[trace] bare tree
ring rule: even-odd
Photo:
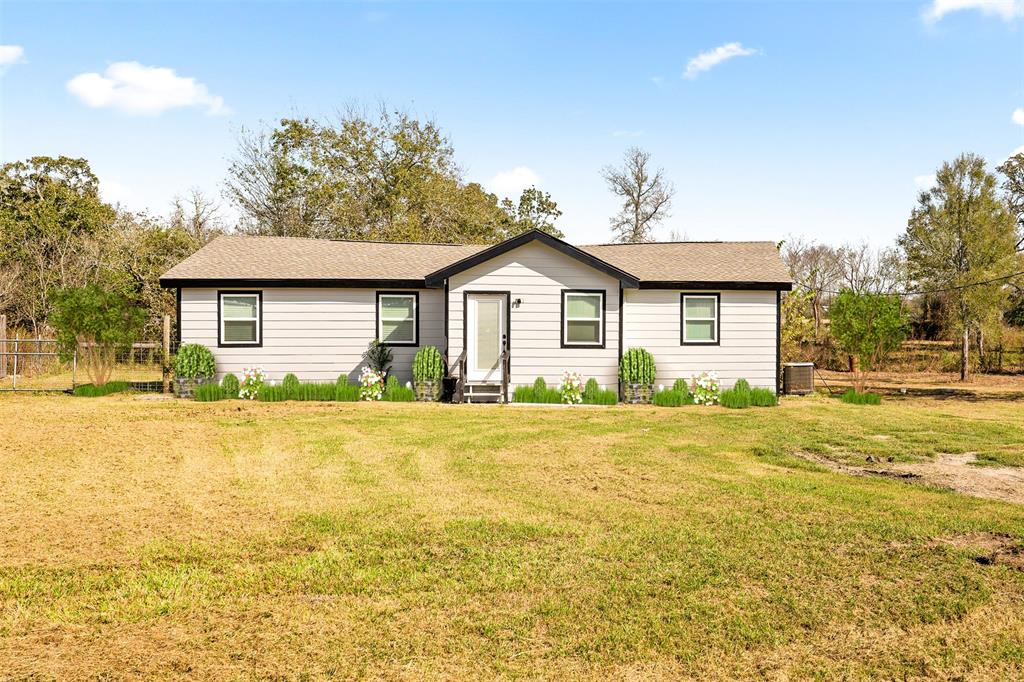
[[[170,222],[171,226],[185,230],[199,245],[204,245],[214,237],[224,232],[225,228],[224,221],[220,213],[220,205],[197,187],[192,187],[184,198],[180,196],[176,196],[173,201]]]
[[[650,170],[650,153],[635,147],[626,150],[622,167],[606,166],[602,171],[602,175],[611,191],[622,200],[623,206],[619,213],[609,219],[615,240],[620,242],[635,243],[651,241],[653,228],[667,217],[675,189],[665,178],[663,169]]]
[[[899,251],[893,248],[873,249],[866,241],[858,245],[844,245],[835,251],[838,281],[842,288],[846,288],[858,293],[892,294],[900,290],[906,283],[906,266]]]
[[[784,242],[781,252],[783,259],[789,269],[794,281],[810,292],[809,303],[814,323],[814,332],[817,339],[821,328],[825,309],[837,287],[840,275],[837,253],[833,247],[798,237],[791,237]]]

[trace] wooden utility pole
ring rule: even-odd
[[[169,315],[164,315],[163,319],[162,360],[162,369],[163,391],[165,394],[170,392],[170,350],[171,328],[171,320]]]

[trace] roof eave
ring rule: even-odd
[[[752,290],[791,291],[794,284],[790,281],[751,281],[747,280],[719,281],[706,280],[692,281],[646,280],[640,280],[639,289],[674,289],[711,290]]]
[[[299,278],[286,279],[278,278],[206,278],[164,277],[159,280],[160,287],[170,289],[178,288],[257,287],[305,288],[380,288],[419,289],[430,288],[423,279],[407,279]]]
[[[562,240],[538,230],[530,230],[485,249],[425,276],[425,284],[430,287],[442,286],[444,281],[452,276],[534,241],[538,241],[586,265],[619,280],[624,288],[639,288],[639,279],[633,275]]]

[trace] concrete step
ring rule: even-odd
[[[471,382],[466,384],[463,397],[465,402],[470,403],[499,403],[503,402],[500,384],[486,383],[473,383]]]

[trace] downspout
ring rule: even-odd
[[[623,355],[624,341],[624,292],[621,280],[619,283],[619,298],[618,321],[619,325],[618,342],[618,359],[615,370],[616,374],[617,391],[619,401],[623,400],[622,382],[618,378],[618,373]]]
[[[782,388],[782,374],[781,351],[781,289],[776,289],[776,382],[776,395],[780,395]]]

